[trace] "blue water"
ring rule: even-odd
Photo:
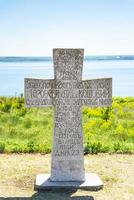
[[[22,61],[24,62],[19,61],[15,62],[16,61],[8,62],[0,62],[0,96],[19,96],[24,90],[24,78],[28,78],[32,77],[37,78],[43,78],[45,79],[54,78],[53,64],[51,60],[52,59],[44,61],[46,60],[40,62],[38,61]],[[88,79],[106,77],[112,77],[113,79],[113,96],[134,96],[134,60],[90,60],[90,59],[84,61],[83,72],[83,79]]]

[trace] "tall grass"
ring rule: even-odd
[[[52,131],[53,123],[53,108],[49,107],[47,108],[30,108],[28,109],[24,108],[24,101],[23,97],[11,97],[13,98],[0,97],[0,153],[5,152],[12,152],[23,153],[27,152],[31,153],[36,152],[48,153],[51,152]],[[86,153],[111,152],[130,153],[134,152],[134,98],[129,97],[127,98],[113,98],[113,102],[111,108],[95,108],[83,107],[82,111],[83,121],[84,147],[84,152]]]

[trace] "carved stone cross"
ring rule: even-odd
[[[85,181],[84,161],[83,150],[82,118],[81,113],[81,106],[99,107],[110,106],[112,99],[112,78],[106,78],[90,80],[82,80],[83,57],[84,53],[84,49],[53,49],[54,71],[54,79],[42,80],[44,79],[37,79],[25,78],[25,103],[26,107],[37,107],[54,106],[54,126],[53,137],[52,154],[51,173],[50,182],[74,182]],[[36,186],[41,185],[41,181],[40,183],[36,183]]]

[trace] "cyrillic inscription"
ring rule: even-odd
[[[26,107],[37,107],[54,106],[55,114],[55,120],[53,136],[52,163],[51,170],[51,179],[54,181],[61,180],[59,181],[77,180],[84,181],[84,172],[83,149],[82,119],[81,114],[81,106],[99,107],[110,106],[112,97],[112,78],[106,78],[90,80],[86,80],[82,81],[82,77],[83,57],[84,52],[83,49],[54,49],[53,53],[54,61],[54,79],[42,80],[44,79],[25,79],[25,103]]]

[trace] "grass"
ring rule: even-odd
[[[24,101],[23,97],[11,97],[13,98],[0,97],[0,153],[12,153],[10,152],[18,153],[32,153],[36,152],[43,153],[47,153],[51,152],[52,133],[53,121],[53,108],[50,107],[46,108],[32,108],[28,109],[24,108]],[[83,107],[82,110],[83,123],[84,145],[84,150],[85,154],[91,153],[94,154],[101,152],[105,153],[107,152],[130,153],[134,152],[134,97],[129,97],[127,98],[113,98],[113,102],[111,108],[95,108]]]

